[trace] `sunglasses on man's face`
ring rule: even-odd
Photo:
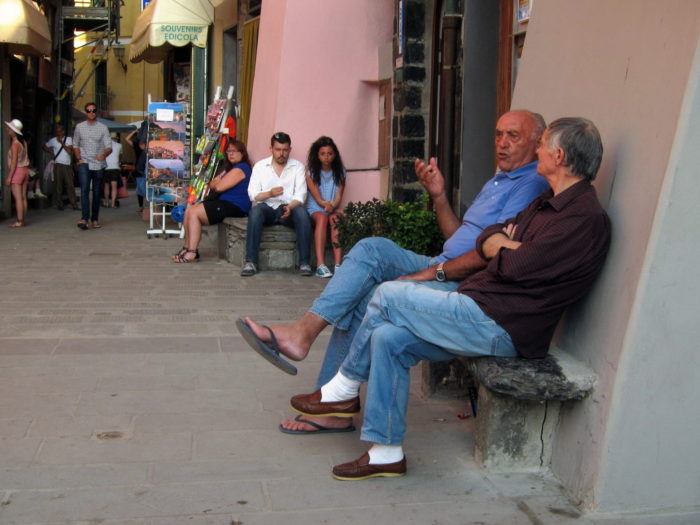
[[[97,109],[85,109],[86,113],[97,113]]]

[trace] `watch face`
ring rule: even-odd
[[[436,273],[436,280],[440,282],[444,282],[446,279],[445,272],[442,270],[437,270]]]

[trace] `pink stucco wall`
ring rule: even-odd
[[[321,135],[331,136],[337,143],[347,169],[363,170],[348,176],[347,200],[365,200],[380,196],[380,174],[378,168],[378,88],[372,81],[379,80],[378,47],[392,40],[393,0],[271,0],[263,2],[251,112],[248,146],[255,161],[269,155],[269,138],[275,131],[286,131],[292,138],[292,156],[304,162],[311,143]]]

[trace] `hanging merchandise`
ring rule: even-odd
[[[148,104],[147,172],[146,176],[147,188],[146,197],[149,203],[150,215],[150,223],[147,232],[148,238],[152,235],[180,235],[183,228],[167,229],[167,219],[171,214],[171,210],[179,204],[186,202],[187,195],[186,191],[190,181],[190,147],[188,119],[188,106],[183,103],[174,103],[158,102]]]
[[[216,174],[220,163],[223,160],[228,140],[235,138],[236,130],[234,103],[233,97],[234,87],[230,86],[226,98],[221,98],[221,87],[217,88],[215,98],[208,108],[205,118],[205,129],[204,134],[197,141],[195,148],[195,154],[199,156],[197,162],[192,171],[192,177],[187,189],[186,202],[175,207],[171,213],[175,220],[182,218],[177,222],[182,222],[186,206],[201,202],[207,195],[209,188],[209,183]]]

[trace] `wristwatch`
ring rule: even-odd
[[[447,280],[446,275],[443,269],[444,262],[443,262],[438,265],[438,266],[436,270],[435,279],[440,282],[444,282]]]

